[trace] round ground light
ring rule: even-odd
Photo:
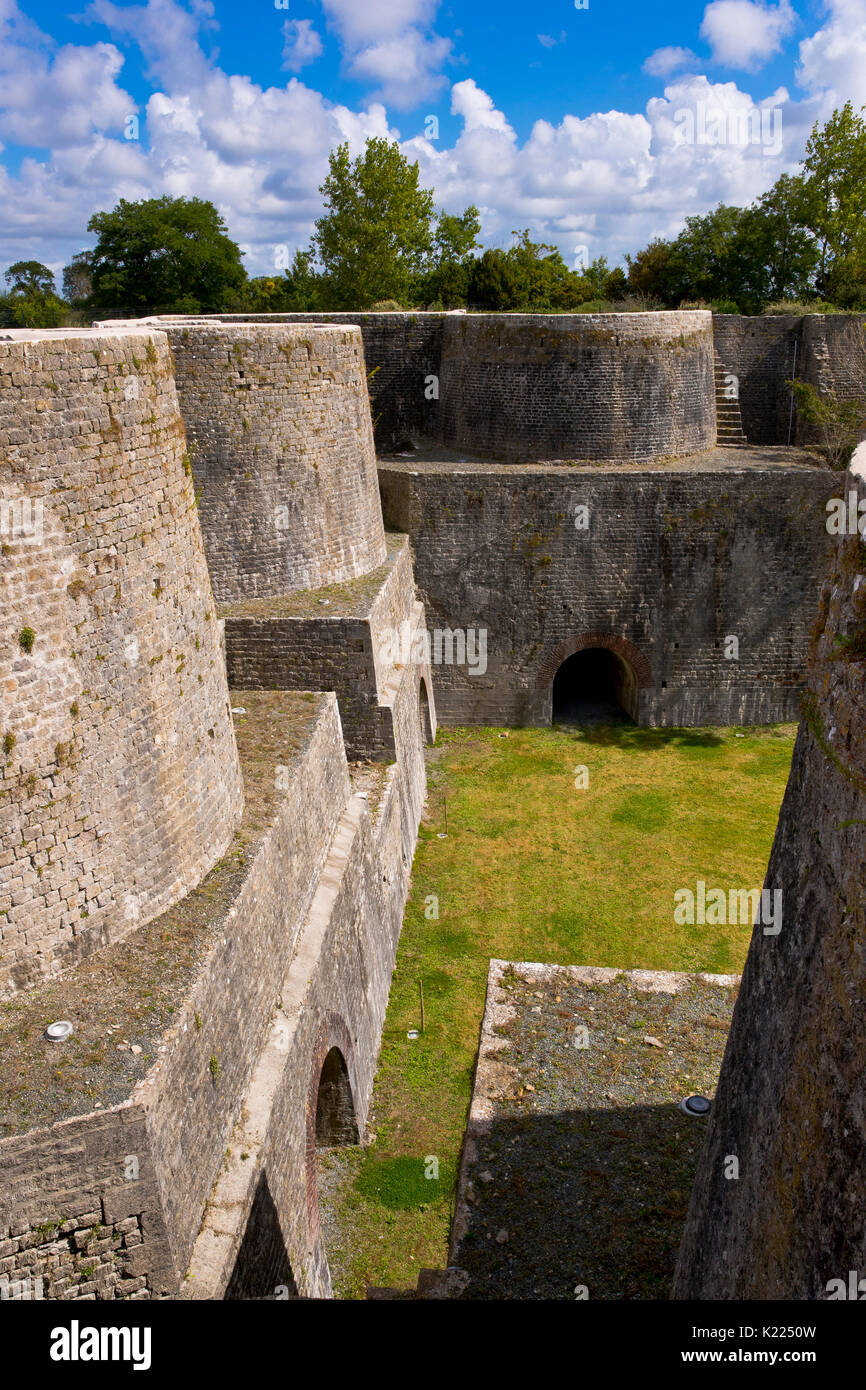
[[[711,1108],[711,1101],[703,1096],[695,1095],[687,1098],[680,1102],[680,1110],[687,1115],[695,1117],[703,1117],[707,1115]]]
[[[48,1026],[45,1031],[46,1038],[52,1041],[64,1041],[70,1037],[74,1031],[72,1022],[66,1021],[58,1021]]]

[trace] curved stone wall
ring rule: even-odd
[[[217,600],[229,602],[316,588],[353,579],[383,564],[386,553],[361,335],[358,327],[165,321],[175,361],[177,389],[186,429],[212,583]]]
[[[228,701],[221,633],[215,614],[165,335],[150,331],[58,331],[0,337],[0,950],[0,998],[12,993],[160,914],[195,886],[226,850],[242,808],[243,792]]]
[[[710,311],[680,311],[639,314],[515,315],[446,315],[443,340],[440,391],[440,439],[446,446],[511,463],[547,460],[650,460],[694,454],[714,447],[716,440],[712,323]]]

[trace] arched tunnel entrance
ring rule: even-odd
[[[552,699],[552,723],[591,724],[636,721],[638,709],[638,681],[628,662],[615,651],[601,647],[587,647],[569,656],[559,667],[554,677]]]
[[[360,1140],[347,1066],[342,1053],[338,1047],[332,1047],[326,1055],[319,1082],[315,1123],[315,1140],[317,1148],[344,1145],[357,1145]]]

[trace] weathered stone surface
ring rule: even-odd
[[[20,494],[45,503],[45,535],[4,534],[4,578],[10,594],[0,648],[0,691],[18,699],[4,723],[8,797],[0,872],[0,925],[11,946],[19,921],[29,928],[39,879],[49,880],[38,948],[51,958],[67,837],[93,849],[83,864],[83,902],[111,909],[101,875],[117,867],[111,837],[129,852],[122,869],[138,885],[158,885],[125,928],[182,926],[184,959],[166,1017],[144,1049],[108,1025],[152,996],[149,956],[119,972],[103,1008],[92,1000],[80,1033],[98,1045],[88,1083],[40,1096],[40,1128],[28,1127],[27,1108],[5,1117],[0,1164],[0,1297],[90,1299],[176,1297],[191,1256],[213,1296],[277,1297],[276,1287],[327,1296],[331,1283],[317,1223],[314,1156],[318,1088],[325,1058],[339,1050],[354,1134],[364,1128],[425,788],[424,742],[436,729],[428,662],[401,659],[388,639],[399,628],[410,638],[424,626],[405,537],[385,547],[360,340],[357,329],[183,329],[177,340],[190,431],[207,450],[224,506],[241,499],[224,548],[216,528],[208,535],[212,562],[227,586],[286,600],[300,586],[370,576],[359,603],[329,625],[278,620],[238,674],[242,689],[228,695],[221,624],[216,621],[168,346],[161,331],[133,328],[19,336],[0,348],[0,432],[12,461],[2,476],[3,521],[27,524],[30,512],[8,510]],[[84,757],[57,750],[45,796],[61,791],[73,808],[53,812],[63,833],[43,839],[19,815],[25,760],[53,703],[66,702],[83,727]],[[276,685],[339,691],[355,755],[381,759],[352,785],[335,693],[281,694]],[[292,485],[297,489],[288,542],[270,552],[261,524]],[[230,1204],[219,1189],[235,1127],[250,1151],[238,1154]],[[237,466],[255,459],[260,488],[245,510]],[[63,955],[71,1013],[78,973],[97,964]],[[126,947],[106,914],[93,946]],[[101,1065],[104,1046],[129,1059],[129,1073]],[[232,721],[242,720],[246,809]],[[42,391],[58,391],[58,409],[45,428]],[[78,675],[77,685],[55,678],[58,654]],[[23,409],[30,435],[14,426],[12,403]],[[246,418],[244,380],[259,396]],[[62,606],[86,602],[74,625]],[[83,797],[88,815],[64,825]],[[216,855],[231,851],[202,885]]]
[[[226,602],[315,588],[352,579],[384,563],[386,551],[377,486],[374,443],[360,331],[356,327],[239,323],[169,319],[151,321],[164,326],[172,348],[180,408],[184,421],[213,589],[217,600]]]
[[[797,718],[812,625],[833,546],[826,529],[828,497],[841,495],[842,479],[804,456],[728,449],[704,463],[639,468],[511,467],[454,462],[383,460],[379,469],[386,526],[410,534],[416,578],[431,629],[487,631],[487,669],[446,662],[435,667],[437,706],[443,723],[549,724],[554,675],[565,658],[588,645],[612,648],[624,659],[635,680],[628,711],[642,724],[669,726],[771,722]],[[725,655],[728,636],[739,640],[737,660]]]
[[[164,334],[140,330],[13,332],[0,345],[0,541],[0,997],[9,995],[158,915],[192,888],[226,849],[241,811],[242,789],[228,702],[223,651],[184,453],[184,433]]]
[[[713,365],[712,316],[706,310],[637,314],[515,315],[457,315],[446,318],[443,341],[439,439],[447,446],[510,462],[559,459],[582,460],[651,460],[693,454],[712,447],[717,439]]]
[[[862,1080],[866,1058],[866,562],[866,544],[856,532],[839,538],[832,575],[822,597],[805,709],[765,885],[783,893],[782,931],[776,936],[755,927],[679,1257],[675,1294],[678,1298],[826,1298],[831,1279],[847,1280],[850,1269],[866,1274],[866,1234],[862,1218],[866,1189],[866,1104]],[[866,500],[866,448],[861,446],[845,488]],[[726,1176],[732,1158],[739,1164],[739,1178]]]

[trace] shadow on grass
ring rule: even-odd
[[[468,1206],[469,1226],[452,1261],[471,1276],[464,1300],[541,1299],[575,1300],[577,1286],[586,1286],[590,1300],[667,1299],[706,1123],[683,1115],[676,1104],[654,1106],[638,1105],[617,1110],[570,1111],[497,1119],[478,1145],[479,1157],[470,1174],[475,1201]]]
[[[711,730],[703,729],[663,729],[643,727],[631,723],[613,724],[589,724],[585,725],[557,724],[553,726],[557,732],[571,732],[582,741],[610,747],[646,749],[653,746],[708,748],[722,746],[726,740]]]

